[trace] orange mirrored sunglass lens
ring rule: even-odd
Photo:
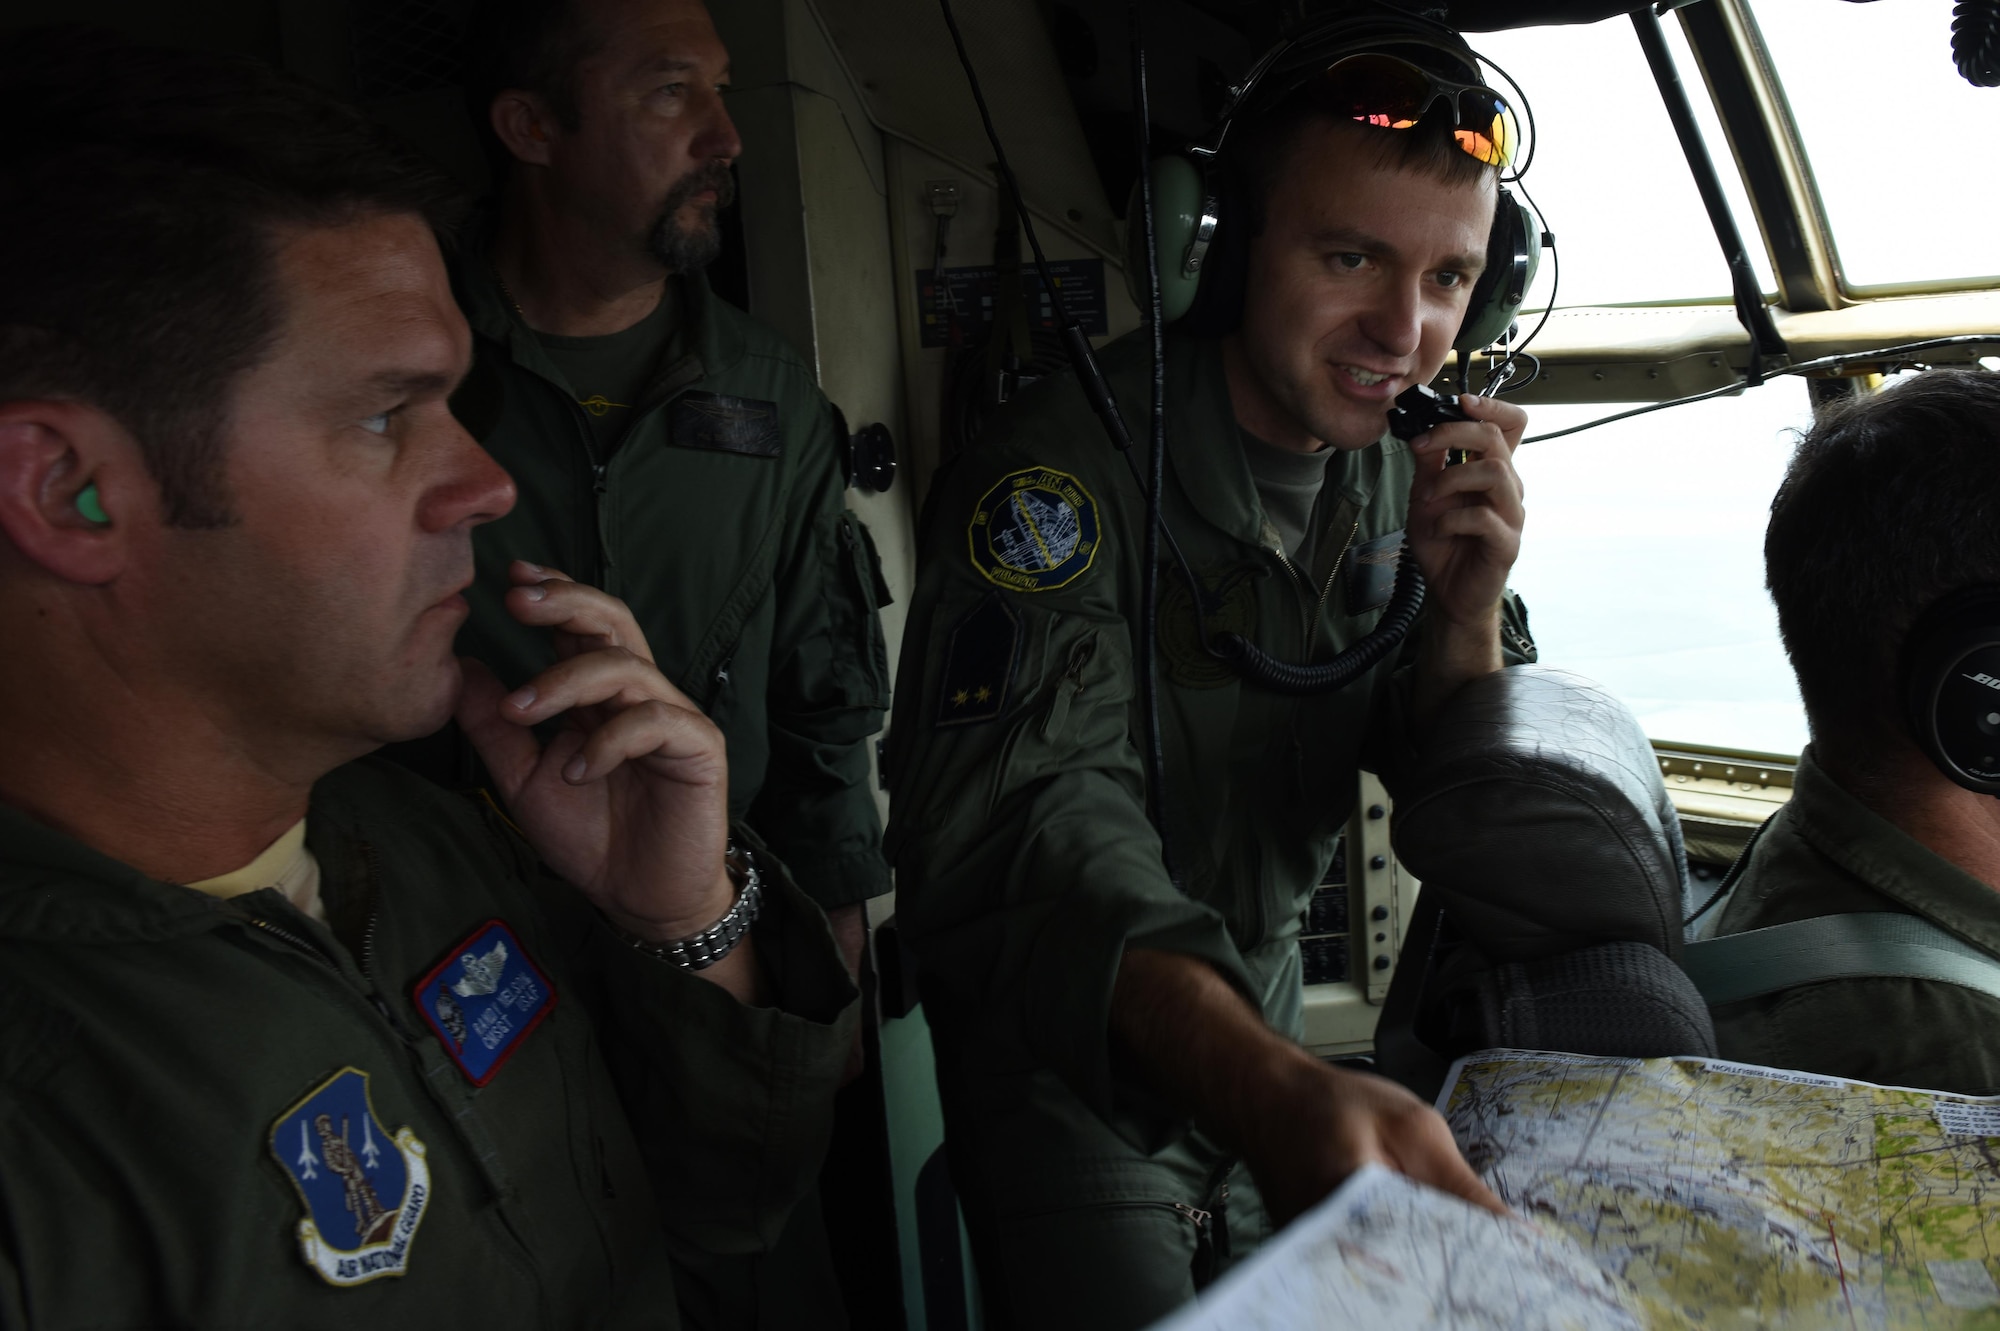
[[[1346,103],[1346,114],[1355,122],[1386,129],[1408,129],[1414,127],[1439,99],[1451,106],[1456,119],[1455,140],[1463,150],[1484,164],[1505,168],[1511,161],[1518,144],[1518,131],[1511,111],[1498,95],[1481,87],[1448,84],[1403,59],[1374,52],[1340,59],[1324,71],[1333,96]]]

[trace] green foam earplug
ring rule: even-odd
[[[110,525],[110,520],[102,506],[97,485],[93,483],[83,488],[77,496],[75,503],[78,512],[88,521],[97,525]]]

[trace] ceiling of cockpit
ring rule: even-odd
[[[1631,0],[1448,0],[1444,7],[1448,21],[1466,31],[1485,31],[1526,26],[1590,22],[1635,8]],[[1193,7],[1258,42],[1268,41],[1273,34],[1307,16],[1338,8],[1341,0],[1189,0]],[[1111,0],[1121,12],[1125,0]]]

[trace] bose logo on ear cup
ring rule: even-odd
[[[1984,794],[2000,796],[2000,702],[1993,695],[2000,690],[2000,586],[1977,586],[1955,590],[1928,607],[1912,626],[1901,651],[1900,669],[1906,720],[1917,743],[1942,774],[1960,786]]]

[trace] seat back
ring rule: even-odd
[[[1715,1055],[1714,1031],[1701,995],[1677,965],[1688,888],[1679,824],[1648,739],[1629,710],[1593,682],[1566,672],[1524,664],[1472,682],[1453,697],[1434,725],[1421,757],[1398,783],[1392,837],[1399,859],[1424,884],[1375,1039],[1379,1069],[1424,1095],[1435,1095],[1452,1058],[1485,1047],[1517,1047],[1606,1056]]]
[[[1689,891],[1680,827],[1649,740],[1628,708],[1595,683],[1573,673],[1524,664],[1470,682],[1452,698],[1432,728],[1421,757],[1397,784],[1393,843],[1401,861],[1442,903],[1454,926],[1495,962],[1525,962],[1605,942],[1638,942],[1677,959]]]

